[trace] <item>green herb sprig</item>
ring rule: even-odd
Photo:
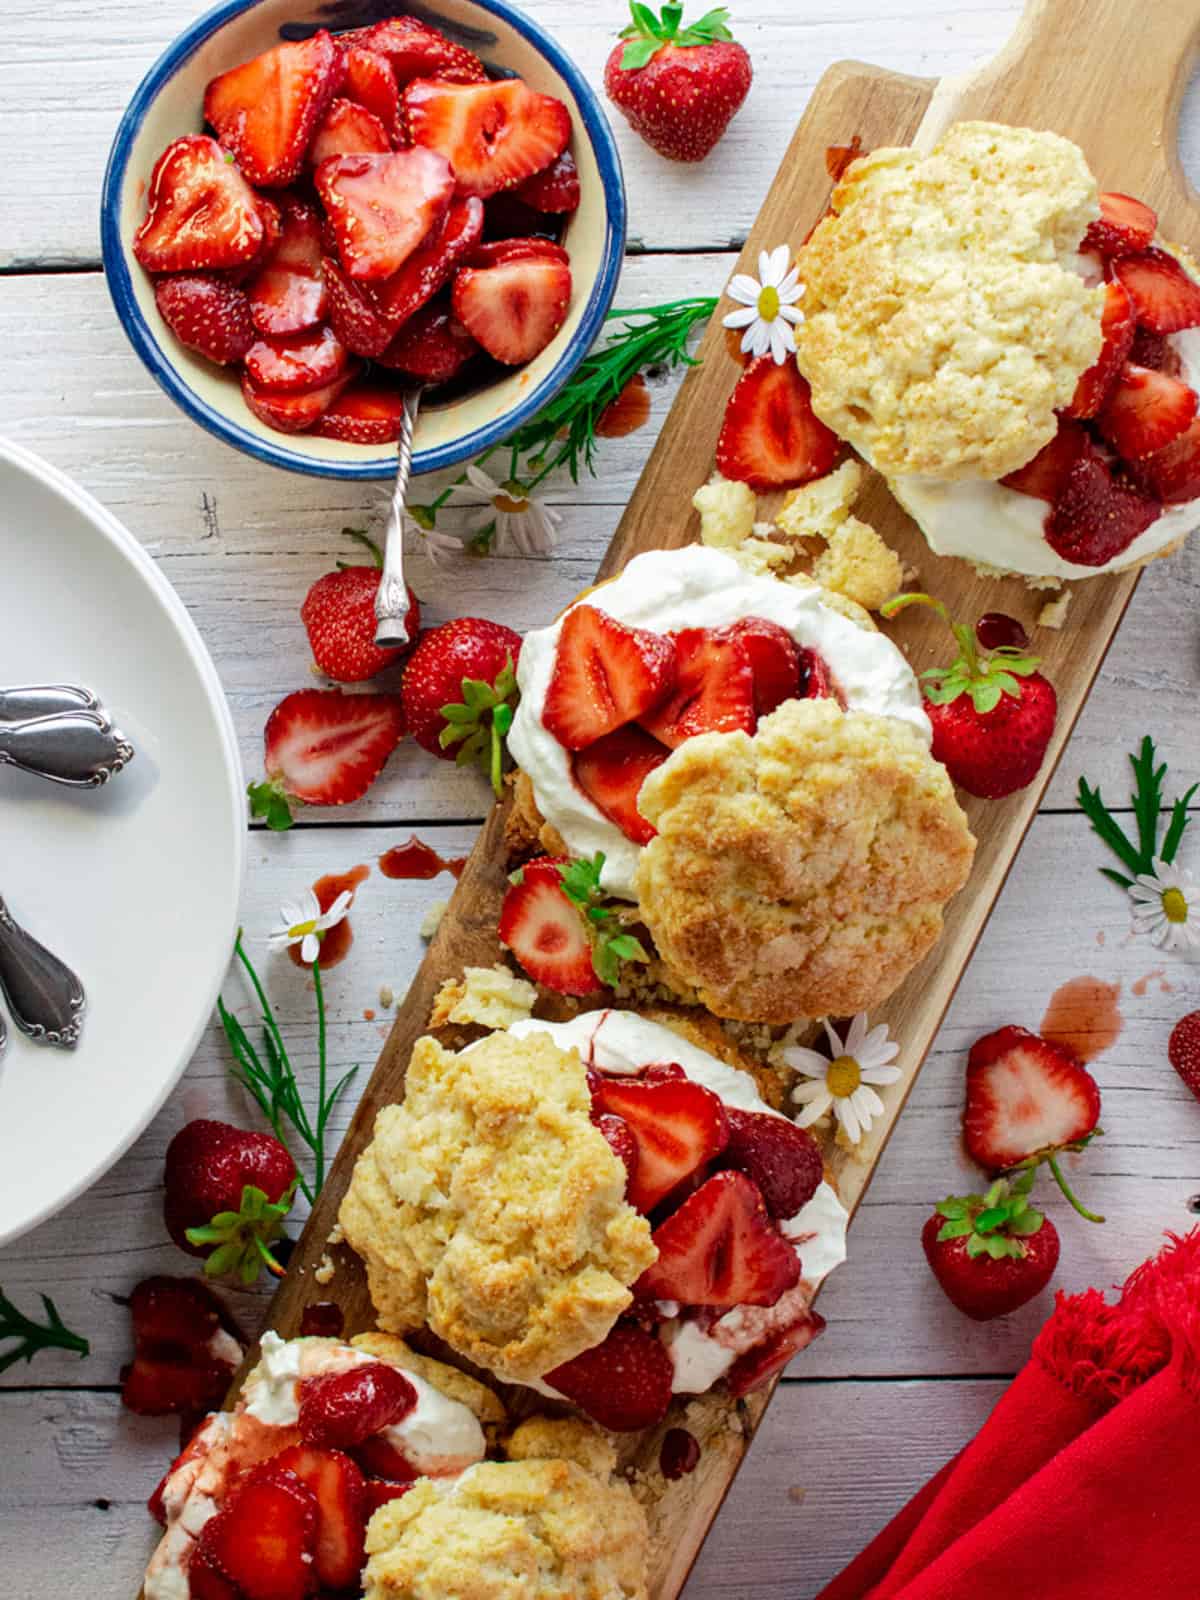
[[[1138,751],[1129,755],[1136,788],[1131,797],[1137,831],[1136,842],[1128,836],[1102,797],[1099,787],[1092,787],[1084,776],[1079,779],[1077,798],[1094,831],[1127,869],[1127,874],[1105,866],[1099,869],[1105,877],[1127,890],[1139,875],[1153,875],[1156,862],[1173,863],[1190,820],[1187,809],[1200,784],[1194,784],[1171,804],[1169,821],[1160,845],[1157,841],[1163,805],[1163,788],[1168,769],[1165,761],[1159,763],[1153,740],[1145,735]]]
[[[30,1362],[40,1351],[55,1348],[76,1352],[83,1359],[90,1354],[90,1345],[87,1339],[71,1331],[65,1326],[54,1302],[44,1292],[40,1297],[47,1320],[45,1324],[40,1324],[19,1311],[0,1288],[0,1343],[15,1341],[10,1348],[0,1353],[0,1373],[5,1371],[20,1361]]]
[[[589,925],[592,938],[592,964],[598,979],[607,986],[614,988],[619,979],[622,964],[627,961],[648,962],[649,955],[637,937],[627,932],[600,885],[600,877],[605,861],[604,852],[597,852],[592,859],[580,858],[563,863],[558,869],[564,892],[569,900],[579,908]]]

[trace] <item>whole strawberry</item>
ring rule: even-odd
[[[693,24],[681,27],[682,3],[667,3],[658,17],[648,5],[631,0],[632,23],[624,29],[605,66],[606,93],[636,131],[651,146],[670,160],[700,162],[714,147],[746,97],[753,77],[750,59],[744,48],[735,42],[727,24],[729,12],[723,7],[710,11]]]
[[[334,682],[347,683],[366,681],[400,658],[402,649],[380,647],[375,643],[376,621],[374,609],[382,565],[382,554],[377,545],[362,532],[348,528],[342,531],[364,545],[372,553],[373,565],[349,565],[339,562],[336,570],[321,577],[310,587],[300,612],[318,668]],[[419,603],[409,587],[409,607],[404,620],[410,642],[415,638],[420,624]]]
[[[295,1163],[282,1142],[268,1134],[243,1130],[213,1119],[197,1119],[177,1132],[167,1149],[164,1170],[164,1220],[172,1240],[187,1253],[206,1258],[205,1276],[236,1276],[246,1285],[255,1281],[264,1265],[277,1275],[283,1273],[269,1247],[282,1236],[284,1218],[290,1208],[297,1176]]]
[[[1200,1101],[1200,1011],[1193,1011],[1180,1019],[1173,1028],[1168,1045],[1168,1057],[1171,1065],[1194,1096]]]
[[[1060,1243],[1055,1225],[1029,1204],[1034,1175],[1030,1170],[1014,1182],[999,1178],[984,1196],[949,1197],[939,1204],[922,1229],[922,1246],[934,1276],[951,1302],[972,1320],[987,1321],[1013,1311],[1037,1295],[1051,1279],[1059,1259]]]
[[[497,796],[501,791],[501,765],[504,737],[510,727],[517,693],[515,672],[522,640],[512,629],[485,619],[462,616],[425,633],[408,659],[400,687],[406,725],[418,744],[441,759],[482,766],[489,775]]]
[[[1038,659],[1009,644],[987,652],[980,648],[974,629],[953,622],[941,603],[925,595],[905,594],[890,600],[880,610],[888,617],[912,603],[932,606],[952,629],[960,651],[949,668],[931,669],[921,675],[925,707],[933,728],[932,754],[946,767],[954,783],[980,798],[1001,798],[1029,786],[1041,768],[1056,722],[1057,700],[1053,685],[1037,671]]]

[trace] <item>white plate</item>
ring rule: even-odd
[[[74,1053],[36,1046],[10,1026],[8,1048],[0,1063],[0,1244],[20,1234],[77,1196],[119,1157],[147,1125],[178,1081],[212,1012],[234,939],[245,852],[243,783],[232,723],[212,661],[180,600],[133,537],[92,498],[35,455],[0,439],[0,683],[79,682],[97,691],[137,748],[133,763],[101,791],[70,791],[0,765],[0,890],[15,917],[78,970],[89,997],[80,1043]]]

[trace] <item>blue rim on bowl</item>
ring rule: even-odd
[[[209,432],[262,462],[308,475],[349,480],[392,478],[395,472],[395,453],[353,461],[320,459],[253,433],[200,397],[165,356],[135,296],[129,258],[120,235],[120,207],[132,146],[158,93],[188,59],[225,24],[254,8],[260,0],[224,0],[182,32],[145,75],[120,120],[109,156],[101,196],[101,246],[106,279],[118,318],[147,370],[182,410]],[[573,61],[539,25],[505,0],[472,0],[472,4],[497,18],[527,40],[568,84],[586,131],[600,174],[605,200],[605,234],[598,271],[574,333],[552,369],[527,395],[496,419],[444,444],[415,451],[413,473],[426,473],[465,462],[505,438],[532,418],[566,383],[599,334],[614,298],[624,253],[627,217],[623,175],[615,139],[597,96]],[[397,13],[410,8],[398,3]]]

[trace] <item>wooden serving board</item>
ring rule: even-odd
[[[1131,192],[1158,208],[1165,236],[1200,252],[1200,207],[1181,170],[1175,145],[1177,110],[1200,33],[1198,0],[1032,0],[1015,38],[994,62],[972,75],[935,84],[852,63],[833,66],[820,80],[740,258],[739,268],[752,271],[760,249],[803,240],[829,198],[824,149],[860,138],[864,148],[934,141],[949,123],[968,116],[1052,129],[1079,141],[1103,187]],[[1058,692],[1059,720],[1047,760],[1036,784],[1003,802],[966,801],[979,846],[971,881],[949,908],[943,939],[879,1015],[902,1044],[903,1081],[885,1095],[889,1113],[874,1130],[863,1160],[831,1156],[842,1198],[853,1209],[859,1203],[1139,579],[1132,574],[1077,583],[1063,631],[1039,630],[1034,643]],[[304,1304],[333,1297],[344,1308],[348,1333],[374,1325],[363,1273],[349,1249],[335,1248],[336,1275],[326,1287],[313,1281],[355,1160],[370,1139],[377,1110],[400,1099],[412,1044],[425,1030],[438,987],[469,964],[492,964],[500,953],[495,930],[505,879],[502,805],[485,825],[450,905],[404,1003],[273,1306],[269,1323],[285,1336],[297,1333]],[[680,547],[698,537],[690,496],[710,474],[721,417],[738,370],[726,353],[720,319],[714,318],[621,522],[599,576],[609,576],[643,550]],[[694,1474],[668,1487],[651,1510],[653,1541],[651,1593],[655,1600],[677,1598],[770,1397],[760,1394],[738,1405],[715,1400],[687,1420],[704,1447]],[[865,495],[863,513],[958,616],[968,620],[987,610],[1008,611],[1032,627],[1043,599],[1018,580],[980,580],[964,562],[936,558],[878,481]],[[920,611],[906,613],[891,629],[918,671],[945,656],[946,637],[940,623]],[[625,1462],[651,1472],[656,1468],[661,1430],[624,1440]],[[527,1392],[511,1395],[515,1409],[529,1409]]]

